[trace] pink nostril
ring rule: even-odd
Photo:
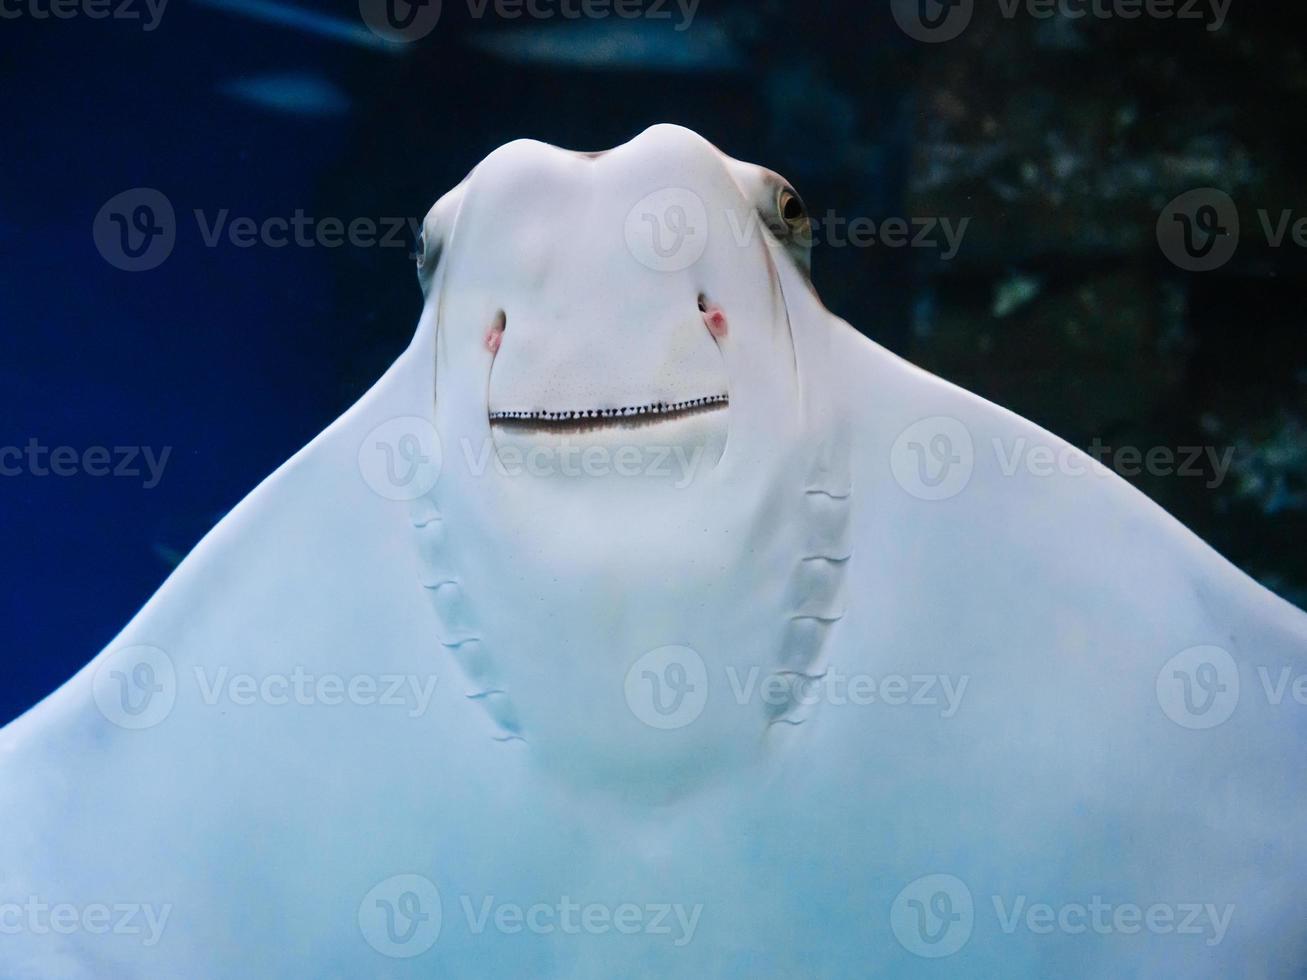
[[[704,322],[714,337],[721,338],[726,336],[728,328],[726,315],[719,307],[709,306],[704,312]]]
[[[506,315],[501,311],[488,331],[485,338],[485,344],[487,349],[492,355],[496,354],[500,348],[506,325]]]
[[[728,327],[726,315],[720,307],[708,301],[707,297],[701,294],[698,303],[699,310],[703,316],[705,324],[713,336],[720,339],[726,336]]]

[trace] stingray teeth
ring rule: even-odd
[[[642,405],[610,408],[570,410],[500,411],[490,413],[490,421],[516,420],[527,421],[569,421],[599,418],[620,418],[637,416],[670,414],[706,406],[729,403],[729,395],[708,396],[676,402],[655,402]]]

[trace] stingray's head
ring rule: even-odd
[[[845,496],[819,481],[827,432],[817,377],[830,324],[807,278],[810,225],[796,190],[774,172],[733,160],[685,128],[661,125],[606,153],[582,154],[522,140],[497,150],[436,205],[425,222],[419,272],[426,300],[411,364],[434,367],[433,407],[445,465],[431,499],[442,520],[425,522],[422,546],[444,633],[478,636],[456,650],[508,738],[520,735],[580,782],[673,790],[756,750],[767,719],[756,704],[739,706],[718,685],[712,706],[679,737],[671,737],[637,708],[645,682],[634,666],[649,652],[691,648],[715,671],[781,664],[780,646],[811,650],[824,634],[809,621],[795,626],[795,595],[810,603],[825,581],[812,582],[814,542],[839,537]]]
[[[806,290],[810,225],[797,191],[773,172],[733,160],[687,129],[662,125],[607,153],[577,153],[526,140],[499,148],[432,209],[425,222],[418,267],[430,317],[437,332],[437,399],[463,434],[489,436],[498,451],[556,447],[568,442],[611,449],[654,445],[700,452],[714,466],[749,433],[771,440],[796,410],[796,355],[786,292]]]

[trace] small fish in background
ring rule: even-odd
[[[485,31],[472,35],[467,42],[473,47],[507,62],[577,68],[635,71],[658,70],[677,73],[732,72],[742,69],[744,61],[741,51],[727,31],[718,24],[696,23],[693,30],[681,30],[675,21],[643,21],[604,20],[514,28],[500,31]]]
[[[184,559],[185,553],[180,550],[161,543],[155,542],[152,546],[152,550],[156,557],[164,563],[169,569],[173,569],[179,566]]]
[[[991,315],[996,319],[1002,319],[1021,309],[1037,298],[1042,291],[1042,282],[1036,277],[1018,273],[1011,276],[995,286]]]
[[[347,112],[351,105],[350,98],[328,79],[309,73],[281,73],[255,76],[242,76],[218,85],[218,92],[237,101],[275,112],[306,117],[320,118],[337,117]]]
[[[181,516],[173,515],[166,518],[156,530],[150,548],[153,555],[169,570],[177,568],[196,545],[227,516],[227,509],[203,513],[189,513]]]

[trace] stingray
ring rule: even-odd
[[[21,978],[290,977],[1299,977],[1307,961],[1302,903],[1307,861],[1307,621],[1103,466],[1033,424],[897,359],[824,309],[809,279],[810,222],[796,190],[773,172],[728,158],[691,131],[662,125],[605,154],[579,154],[524,140],[496,150],[426,216],[416,265],[425,303],[412,345],[356,405],[272,475],[207,536],[107,649],[0,737],[0,973]]]

